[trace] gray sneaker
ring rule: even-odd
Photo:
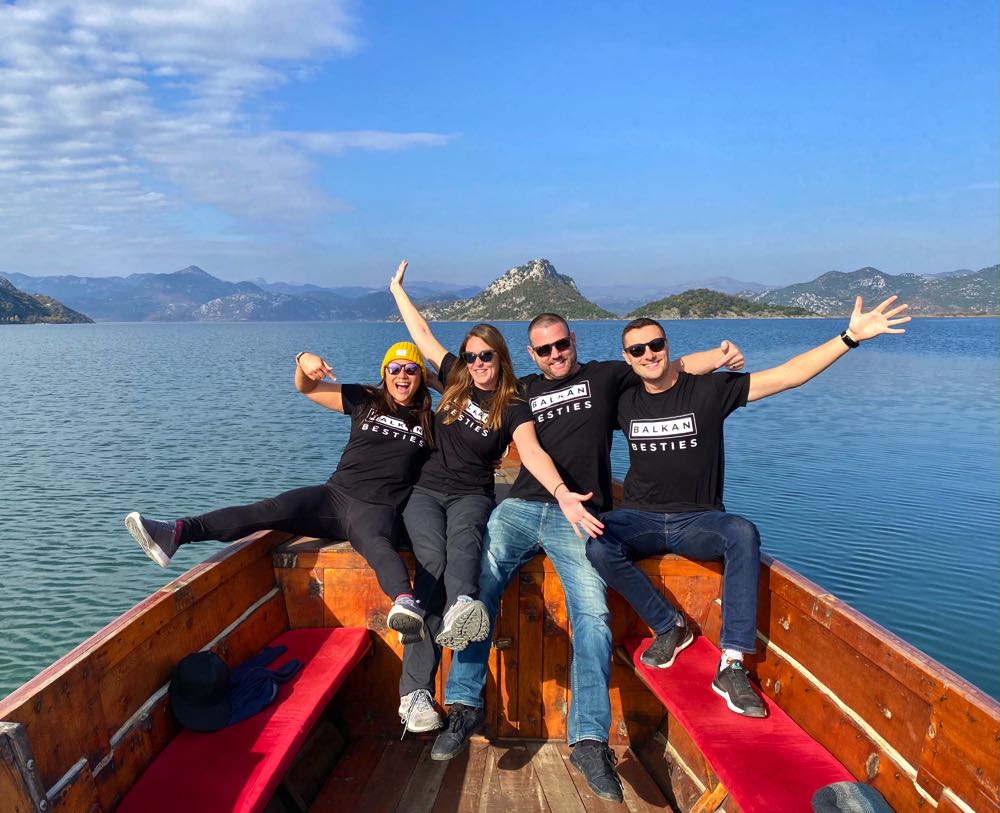
[[[400,697],[399,716],[407,731],[417,733],[435,730],[442,727],[443,723],[440,715],[434,706],[433,699],[429,691],[425,689],[419,689]]]
[[[438,644],[456,651],[464,650],[470,642],[485,640],[489,633],[489,618],[486,606],[481,602],[463,594],[449,609],[444,616],[442,628],[436,638]]]
[[[130,512],[125,519],[125,526],[134,539],[152,560],[162,567],[166,568],[178,548],[176,537],[177,523],[150,519],[142,516],[139,512]]]

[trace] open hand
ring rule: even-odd
[[[906,329],[893,327],[911,320],[910,316],[895,318],[900,313],[908,308],[907,303],[889,309],[898,297],[893,295],[867,313],[862,312],[863,301],[861,296],[857,296],[848,329],[856,341],[863,341],[884,333],[904,333]]]
[[[586,510],[584,504],[592,497],[592,493],[581,494],[564,490],[556,497],[564,515],[571,525],[577,537],[583,539],[582,531],[592,538],[596,538],[603,530],[603,523],[596,517]]]
[[[300,356],[298,362],[298,366],[307,377],[314,381],[320,381],[325,378],[335,381],[336,377],[333,373],[331,368],[323,358],[311,353],[306,352]]]
[[[717,366],[719,368],[724,367],[731,371],[738,371],[743,368],[745,361],[744,356],[740,348],[734,343],[728,340],[724,340],[720,345],[720,349],[723,354],[723,358]]]
[[[393,277],[391,278],[389,288],[390,292],[394,292],[397,290],[402,290],[405,273],[408,263],[404,258],[400,263]]]

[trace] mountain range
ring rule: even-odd
[[[855,296],[862,295],[867,305],[874,305],[889,295],[897,294],[900,301],[910,304],[910,313],[917,315],[957,315],[998,314],[998,277],[1000,265],[994,265],[975,272],[938,274],[922,276],[913,274],[889,275],[869,266],[852,272],[829,272],[812,281],[760,292],[745,292],[745,298],[767,304],[802,307],[825,316],[848,315],[853,308]]]
[[[821,316],[848,315],[859,292],[870,306],[894,292],[918,315],[998,314],[998,265],[973,271],[954,271],[931,275],[889,275],[869,266],[849,273],[829,272],[809,282],[772,289],[726,277],[691,284],[699,290],[677,293],[674,285],[653,295],[638,296],[636,286],[604,284],[587,289],[610,291],[609,297],[586,298],[572,278],[557,272],[549,260],[537,259],[506,271],[483,289],[446,283],[428,282],[409,284],[406,289],[428,319],[458,321],[499,320],[527,320],[546,309],[574,319],[616,319],[624,314],[655,313],[666,318],[696,318],[790,316],[801,312],[781,310],[794,307]],[[328,287],[264,281],[224,282],[194,265],[170,274],[133,274],[126,277],[30,276],[8,273],[9,288],[34,295],[36,309],[46,296],[65,309],[64,321],[86,314],[97,321],[271,321],[396,320],[398,316],[391,296],[386,289],[359,286]],[[614,290],[619,290],[618,305],[609,309]],[[609,269],[609,279],[620,272]],[[620,305],[637,300],[625,310]],[[740,297],[731,296],[740,285]]]

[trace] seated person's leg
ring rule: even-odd
[[[611,648],[610,614],[607,607],[605,582],[588,562],[583,545],[557,509],[550,513],[543,532],[543,547],[559,576],[563,586],[572,633],[573,653],[570,676],[571,700],[567,725],[568,742],[574,746],[570,761],[584,775],[591,790],[599,797],[619,802],[624,801],[621,781],[615,769],[616,760],[608,744],[611,715],[609,692]]]
[[[438,643],[454,650],[462,650],[471,642],[481,641],[488,637],[490,629],[490,617],[486,605],[476,597],[479,591],[479,576],[482,553],[482,541],[487,522],[495,506],[493,498],[481,495],[450,496],[446,501],[447,519],[447,559],[443,579],[447,597],[447,609],[440,634],[437,639]]]
[[[756,641],[756,620],[760,557],[760,538],[756,527],[744,518],[723,512],[710,511],[671,516],[670,538],[675,552],[697,561],[723,560],[722,628],[719,641],[724,652],[711,688],[725,699],[729,709],[744,716],[761,718],[767,715],[765,704],[754,690],[742,662],[744,653],[754,653]]]
[[[668,552],[665,530],[665,514],[620,508],[603,515],[604,529],[602,536],[587,541],[586,556],[607,584],[625,598],[655,634],[660,635],[669,631],[677,624],[678,612],[633,562]]]
[[[740,516],[718,511],[669,515],[669,538],[671,551],[695,561],[723,561],[722,629],[719,640],[722,648],[747,653],[755,652],[757,599],[760,563],[760,535],[755,525]]]
[[[538,525],[542,504],[509,499],[502,502],[491,515],[484,538],[479,579],[479,597],[486,607],[492,628],[503,592],[516,570],[537,552]],[[453,656],[446,686],[446,703],[449,707],[447,731],[439,735],[432,748],[431,757],[436,760],[448,760],[464,750],[470,737],[481,727],[484,719],[482,694],[486,681],[490,642],[488,635],[485,640],[473,643]]]

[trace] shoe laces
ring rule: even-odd
[[[753,691],[750,682],[748,674],[741,661],[734,661],[726,668],[730,668],[735,690],[740,693]]]
[[[464,728],[466,706],[459,708],[453,707],[449,710],[448,719],[448,729],[449,733],[458,733]]]
[[[411,714],[416,710],[419,712],[433,709],[430,699],[430,693],[426,690],[416,690],[410,694],[410,699],[405,712],[400,740],[405,739]]]

